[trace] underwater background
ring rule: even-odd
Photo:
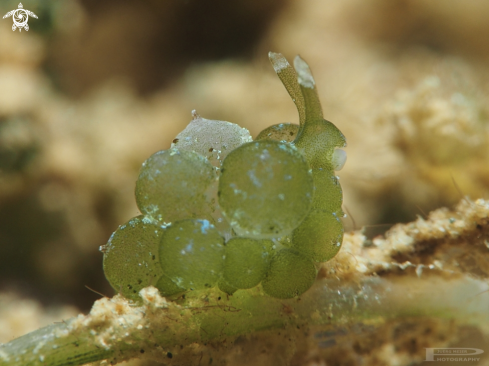
[[[289,60],[299,53],[311,66],[316,80],[325,118],[335,123],[348,139],[348,161],[340,175],[344,195],[345,231],[362,230],[370,241],[397,223],[406,223],[442,206],[451,207],[464,197],[488,198],[489,184],[489,22],[489,5],[486,1],[438,0],[346,0],[341,2],[320,0],[156,1],[106,1],[80,0],[52,1],[32,0],[22,4],[39,18],[29,18],[29,31],[12,31],[12,18],[0,20],[0,343],[47,324],[86,311],[99,296],[85,286],[108,296],[115,294],[103,275],[101,247],[118,225],[139,214],[134,198],[135,184],[142,161],[156,151],[169,148],[175,136],[191,121],[193,109],[206,118],[233,122],[249,129],[253,137],[270,124],[299,121],[295,108],[269,64],[268,51],[282,52]],[[2,15],[18,7],[17,1],[5,0],[0,5]]]

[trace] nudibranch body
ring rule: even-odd
[[[282,123],[265,128],[253,142],[248,130],[229,122],[207,120],[194,113],[193,121],[174,140],[171,149],[155,153],[143,164],[136,186],[136,201],[143,215],[120,227],[105,246],[104,269],[106,276],[113,287],[127,297],[138,301],[138,290],[151,284],[156,285],[163,295],[168,296],[190,290],[200,290],[216,286],[229,294],[260,285],[265,293],[276,298],[289,298],[301,295],[312,285],[316,277],[318,263],[330,260],[340,251],[343,234],[342,190],[335,172],[341,169],[346,160],[346,154],[341,148],[346,146],[346,139],[334,124],[324,119],[314,79],[307,64],[298,56],[294,59],[294,69],[281,54],[270,53],[269,58],[277,74],[296,105],[300,124]]]

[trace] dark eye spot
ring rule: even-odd
[[[209,147],[209,152],[211,152],[215,150],[211,147],[210,149]]]
[[[171,352],[167,352],[167,357],[171,359],[172,357],[173,359],[173,356]]]
[[[177,138],[176,138],[171,142],[176,143],[180,140]]]

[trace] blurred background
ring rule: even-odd
[[[231,121],[249,129],[253,137],[270,124],[298,121],[296,109],[267,60],[268,51],[282,52],[290,61],[298,53],[309,63],[316,79],[326,119],[335,123],[348,138],[348,162],[340,174],[348,215],[344,222],[347,230],[363,229],[369,238],[380,234],[396,223],[410,221],[440,206],[451,206],[466,195],[474,199],[489,197],[489,3],[485,0],[348,0],[340,1],[327,0],[168,0],[128,1],[62,0],[26,0],[23,7],[35,13],[39,19],[29,17],[29,31],[12,31],[12,17],[0,20],[0,343],[43,325],[86,311],[99,296],[85,286],[111,297],[115,293],[103,276],[100,246],[106,243],[114,229],[139,213],[134,200],[134,188],[141,163],[155,151],[168,148],[174,137],[188,124],[193,108],[204,118]],[[2,15],[18,7],[17,1],[1,0],[0,11]]]

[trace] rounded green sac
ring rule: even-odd
[[[340,170],[346,160],[346,154],[342,149],[343,156],[338,156],[338,153],[335,154],[335,148],[346,147],[346,139],[339,129],[332,123],[323,119],[316,119],[318,120],[308,121],[301,127],[295,140],[294,144],[301,152],[305,157],[312,169],[321,168],[331,170]]]
[[[292,233],[292,243],[291,247],[307,257],[317,262],[325,262],[333,258],[340,250],[344,231],[342,223],[335,213],[323,210],[312,210],[297,229]]]
[[[270,296],[283,299],[290,298],[301,295],[311,287],[315,280],[317,275],[317,271],[313,262],[298,252],[292,249],[285,248],[279,251],[272,259],[268,273],[266,277],[262,282],[263,290]]]
[[[159,263],[158,250],[159,242],[163,234],[162,228],[143,216],[138,216],[128,221],[126,224],[122,225],[113,233],[104,249],[103,267],[106,278],[115,290],[130,299],[136,300],[140,300],[139,291],[145,287],[152,285],[157,286],[157,281],[164,274]],[[163,290],[162,295],[168,295]]]
[[[203,156],[191,151],[179,151],[175,149],[169,149],[155,153],[143,163],[136,185],[136,201],[141,212],[163,222],[169,222],[191,218],[205,218],[209,217],[212,205],[206,195],[206,191],[217,179],[215,170],[212,166]]]
[[[160,263],[165,274],[174,282],[179,286],[185,289],[191,289],[195,290],[213,287],[217,283],[221,276],[224,262],[224,240],[215,227],[206,220],[190,220],[176,221],[166,228],[160,241],[159,249]]]
[[[312,171],[314,182],[315,191],[312,205],[312,209],[316,209],[325,210],[336,213],[337,217],[343,217],[344,214],[341,208],[343,199],[342,189],[338,177],[336,177],[332,171],[319,168]]]
[[[299,125],[290,123],[282,123],[273,125],[261,131],[258,135],[255,140],[276,140],[278,141],[293,142],[299,130]]]
[[[229,240],[226,244],[225,251],[226,255],[224,263],[223,277],[225,282],[232,287],[239,289],[248,289],[256,286],[264,279],[269,267],[274,243],[270,240],[259,240],[241,237],[236,237]]]
[[[155,286],[159,291],[162,296],[171,296],[175,295],[180,294],[186,291],[186,290],[181,287],[180,287],[170,279],[167,275],[163,274],[157,281]]]
[[[226,293],[227,295],[231,295],[238,290],[238,289],[232,286],[222,279],[218,282],[218,287],[221,291]]]
[[[280,237],[289,233],[298,226],[310,210],[313,194],[313,180],[308,164],[296,148],[290,144],[269,140],[260,140],[243,145],[230,153],[223,162],[218,191],[219,203],[224,215],[238,235],[261,239],[266,238]]]

